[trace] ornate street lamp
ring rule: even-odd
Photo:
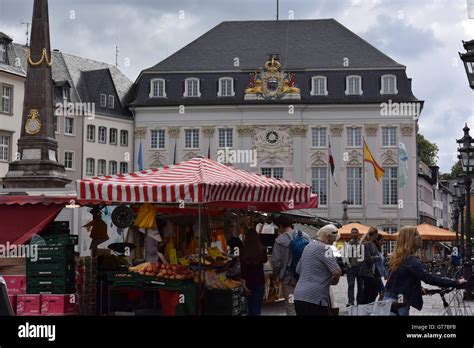
[[[460,223],[461,221],[460,230],[461,234],[460,247],[460,252],[463,260],[464,262],[465,252],[465,225],[464,216],[465,200],[464,195],[465,197],[464,184],[464,176],[459,174],[458,179],[458,183],[454,184],[456,195],[458,198],[458,205],[460,216]]]
[[[472,242],[471,219],[471,206],[470,202],[471,198],[470,192],[471,190],[472,176],[474,172],[474,145],[473,147],[474,140],[469,133],[469,128],[466,124],[463,129],[464,133],[464,137],[456,141],[459,145],[458,150],[459,154],[458,158],[460,159],[463,173],[466,176],[464,177],[466,202],[466,219],[465,223],[466,235],[466,248],[465,253],[464,276],[465,279],[470,279],[472,272]],[[468,291],[465,292],[465,299],[472,299],[471,286],[469,286]]]
[[[348,216],[347,211],[349,203],[347,200],[345,200],[341,202],[341,203],[343,207],[343,214],[342,221],[343,225],[346,225],[348,222]]]
[[[463,41],[463,45],[465,49],[468,52],[464,53],[459,53],[460,57],[464,64],[467,76],[471,89],[474,89],[474,40],[469,40],[471,41]]]
[[[456,247],[458,248],[458,252],[460,252],[459,247],[460,247],[459,242],[459,232],[458,227],[459,213],[459,209],[458,205],[459,201],[456,195],[452,196],[454,197],[452,201],[450,203],[451,207],[451,211],[452,229],[455,231],[456,235]]]

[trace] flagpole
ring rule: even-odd
[[[400,183],[400,160],[399,158],[399,162],[397,176],[397,194],[398,198],[397,203],[397,216],[398,220],[397,227],[397,231],[400,231],[401,225],[400,202],[401,198]],[[398,157],[400,158],[400,156]]]
[[[362,186],[363,184],[362,192],[362,200],[363,206],[362,204],[363,212],[362,210],[363,216],[363,223],[366,224],[366,184],[365,165],[365,137],[363,137],[363,158],[362,177]]]

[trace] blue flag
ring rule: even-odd
[[[405,143],[400,143],[399,146],[399,179],[400,187],[402,188],[406,186],[408,178],[408,159],[409,159],[406,148],[404,144]]]
[[[142,147],[142,143],[140,142],[138,157],[138,167],[139,171],[142,171],[143,169],[143,160]]]

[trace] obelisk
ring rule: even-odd
[[[54,96],[52,74],[52,62],[50,46],[50,40],[48,6],[48,0],[34,0],[30,48],[27,65],[27,75],[25,83],[25,92],[21,132],[21,136],[18,142],[18,154],[14,160],[9,166],[9,170],[3,182],[6,188],[63,188],[71,181],[67,179],[64,166],[58,162],[58,145],[55,139],[54,126]]]

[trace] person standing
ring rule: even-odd
[[[294,230],[290,218],[284,215],[283,215],[274,220],[278,227],[279,235],[276,239],[272,251],[272,257],[273,279],[282,285],[282,290],[286,305],[286,314],[292,316],[296,315],[294,304],[294,292],[297,280],[295,275],[291,268],[292,262],[292,252],[290,246],[291,242],[295,239],[298,238],[301,233],[301,237],[307,239],[308,243],[311,241],[310,237],[304,232]]]
[[[318,231],[318,240],[307,245],[297,266],[297,271],[300,275],[294,294],[296,314],[299,316],[328,316],[331,308],[330,285],[337,285],[342,272],[333,254],[332,245],[338,238],[338,230],[335,226],[330,224],[323,227]]]
[[[259,240],[259,237],[255,229],[249,229],[246,233],[242,251],[240,255],[241,273],[242,283],[248,298],[248,316],[260,316],[263,302],[265,284],[264,269],[264,264],[268,261],[266,249]]]
[[[361,259],[360,234],[358,228],[352,228],[351,233],[351,239],[345,243],[345,262],[348,266],[347,271],[348,293],[348,302],[347,306],[352,306],[356,303],[354,301],[354,297],[355,284],[357,281],[357,305],[362,301],[363,289],[363,278],[359,274]]]
[[[390,273],[385,288],[385,300],[391,300],[400,304],[398,310],[398,315],[403,316],[408,316],[410,307],[421,310],[423,306],[423,301],[422,296],[423,292],[421,281],[427,284],[443,287],[450,287],[461,288],[468,282],[463,278],[457,280],[433,275],[429,272],[425,265],[415,254],[418,249],[422,247],[422,239],[416,227],[412,226],[402,227],[399,233],[396,246],[390,261]]]
[[[386,277],[385,263],[385,259],[382,252],[382,247],[385,242],[382,235],[378,235],[375,241],[377,252],[379,256],[375,265],[375,279],[377,291],[379,295],[378,301],[383,300],[384,296],[384,291],[385,287],[383,281]]]
[[[361,243],[364,259],[360,267],[359,273],[363,280],[363,293],[362,300],[359,304],[367,304],[375,301],[377,297],[377,287],[375,273],[376,264],[380,259],[375,242],[378,235],[378,230],[374,227],[370,227],[366,235],[362,238]]]

